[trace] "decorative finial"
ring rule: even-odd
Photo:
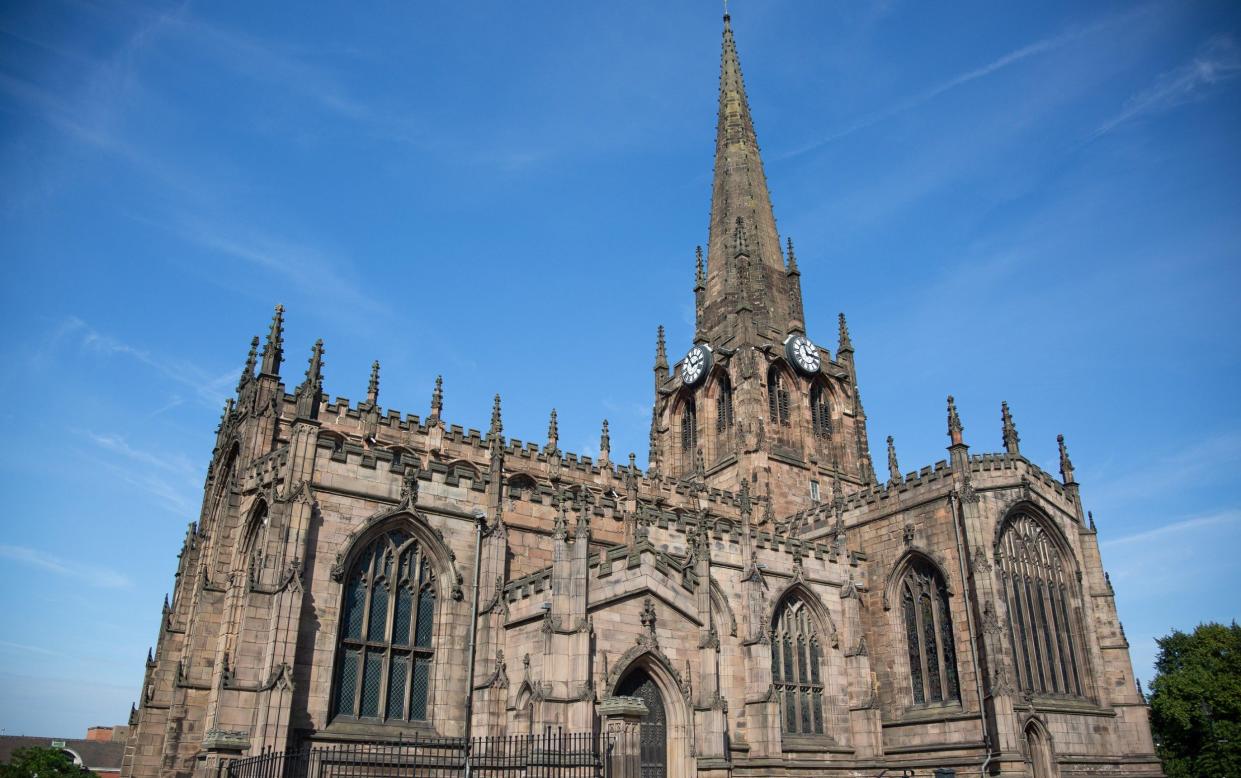
[[[838,352],[852,352],[853,350],[845,315],[843,312],[838,315],[839,336],[838,347]]]
[[[258,345],[260,340],[258,336],[254,336],[252,339],[245,364],[236,389],[239,391],[253,379],[256,362]]]
[[[442,375],[437,375],[432,395],[429,420],[433,422],[440,420],[442,412],[443,402],[443,382]]]
[[[1065,484],[1075,483],[1074,468],[1069,456],[1064,440],[1064,436],[1061,433],[1057,438],[1060,462],[1060,471],[1062,475],[1062,479]]]
[[[567,536],[566,495],[562,493],[559,498],[559,502],[553,528],[553,537],[556,539],[563,539]]]
[[[1092,532],[1097,532],[1096,526],[1093,517],[1092,511],[1088,511],[1089,527]]]
[[[488,433],[488,438],[494,442],[499,440],[503,429],[501,415],[501,396],[497,393],[494,397],[489,430]]]
[[[295,391],[297,414],[298,418],[311,419],[317,418],[322,394],[322,367],[324,350],[323,340],[319,338],[314,345],[309,359],[304,381]]]
[[[263,352],[261,372],[268,375],[278,376],[283,357],[283,318],[284,306],[278,304],[276,306]]]
[[[373,406],[377,403],[379,388],[379,380],[380,362],[377,360],[372,363],[367,395],[367,402]]]
[[[950,394],[947,398],[948,414],[948,432],[951,442],[954,446],[963,444],[963,429],[955,404],[954,397]]]
[[[790,275],[800,275],[795,255],[793,243],[790,236],[787,240],[787,273]]]
[[[600,443],[600,458],[606,461],[610,453],[610,443],[609,424],[607,419],[603,419],[602,424]]]
[[[1006,452],[1011,455],[1019,455],[1019,436],[1015,427],[1007,402],[1003,400],[1002,405],[1002,437]]]
[[[655,370],[658,372],[662,371],[666,373],[668,366],[666,351],[665,336],[665,331],[663,325],[659,325],[657,329],[657,350],[655,362]]]
[[[703,253],[701,245],[696,247],[696,263],[695,286],[695,291],[705,289],[706,281]]]
[[[546,450],[550,452],[557,452],[558,440],[558,425],[557,412],[554,407],[550,413],[547,437],[547,443]]]
[[[902,479],[894,444],[894,440],[892,436],[887,436],[887,445],[888,465],[890,477],[890,483],[900,483]]]

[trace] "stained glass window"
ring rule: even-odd
[[[1073,609],[1074,593],[1072,579],[1067,563],[1067,553],[1053,537],[1041,520],[1023,512],[1011,518],[1006,525],[998,547],[999,569],[1009,613],[1009,635],[1015,659],[1018,681],[1022,689],[1041,694],[1083,696],[1083,683],[1078,656],[1081,652],[1080,633]]]
[[[914,704],[937,703],[959,700],[959,685],[955,660],[955,651],[948,594],[946,584],[938,570],[924,558],[916,557],[911,561],[900,586],[901,608],[906,640],[912,697]]]
[[[336,716],[383,721],[414,721],[426,719],[435,608],[435,579],[429,562],[412,536],[404,530],[392,530],[376,538],[355,560],[343,585],[338,661],[335,678],[333,711]]]
[[[782,702],[783,731],[787,734],[802,735],[823,734],[823,692],[820,643],[804,601],[795,595],[785,600],[778,613],[772,635],[773,656],[782,653],[782,667],[773,667],[773,683]]]

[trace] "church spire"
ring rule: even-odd
[[[665,337],[665,333],[663,325],[659,325],[657,331],[657,346],[654,367],[654,371],[656,375],[656,386],[657,388],[668,378],[669,367],[667,359]]]
[[[725,14],[722,43],[716,149],[710,221],[706,289],[705,320],[699,325],[705,336],[719,342],[736,333],[723,329],[729,315],[748,307],[757,324],[756,333],[783,328],[788,320],[788,303],[780,292],[786,288],[785,266],[729,16]],[[744,238],[744,252],[738,248],[738,238]]]
[[[259,336],[254,336],[252,339],[246,361],[236,391],[240,392],[254,377],[259,340]]]
[[[283,356],[283,318],[284,306],[277,304],[262,355],[261,373],[265,375],[278,376]]]
[[[1002,436],[1003,444],[1007,453],[1011,455],[1019,455],[1019,437],[1007,403],[1006,401],[1002,401]]]
[[[367,402],[374,407],[377,403],[379,388],[379,382],[380,362],[377,360],[372,364],[367,394]]]

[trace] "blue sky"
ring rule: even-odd
[[[315,337],[325,338],[328,393],[361,399],[372,359],[383,362],[381,405],[425,415],[435,375],[444,374],[448,421],[485,429],[493,392],[502,392],[507,434],[542,441],[549,407],[558,407],[563,446],[593,454],[602,418],[610,419],[614,457],[646,452],[655,325],[665,323],[674,355],[690,345],[694,245],[706,242],[721,16],[715,1],[379,4],[371,8],[311,3],[6,3],[0,13],[0,251],[4,274],[0,552],[0,730],[76,737],[87,725],[123,722],[135,697],[186,524],[194,518],[221,405],[235,383],[251,336],[264,332],[275,302],[288,307],[284,377],[296,385]],[[733,0],[734,25],[780,228],[798,247],[810,335],[834,347],[836,311],[848,313],[873,444],[894,434],[905,471],[945,457],[944,395],[955,393],[972,451],[1000,449],[999,401],[1010,401],[1028,457],[1055,472],[1055,434],[1066,434],[1087,505],[1094,513],[1139,675],[1149,681],[1157,634],[1238,616],[1241,434],[1236,385],[1241,376],[1241,12],[1233,2],[876,4]]]

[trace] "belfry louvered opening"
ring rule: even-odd
[[[332,713],[339,717],[396,722],[413,722],[427,720],[432,661],[436,594],[433,567],[409,532],[397,528],[377,537],[357,558],[345,579]]]

